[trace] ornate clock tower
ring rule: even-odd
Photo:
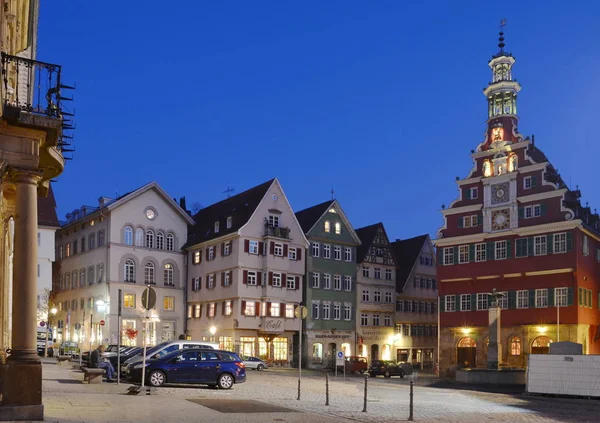
[[[458,196],[442,213],[444,221],[434,242],[437,248],[437,270],[440,298],[440,369],[444,372],[456,367],[486,367],[489,336],[488,307],[490,303],[489,293],[495,289],[503,295],[499,305],[502,310],[502,326],[498,343],[505,345],[498,360],[513,367],[526,367],[528,354],[547,353],[550,343],[561,340],[582,343],[585,353],[600,353],[600,277],[600,216],[580,203],[580,192],[569,188],[546,156],[534,142],[533,137],[524,137],[518,132],[517,96],[522,87],[513,77],[514,57],[505,51],[504,34],[500,32],[499,51],[487,62],[492,72],[492,80],[483,91],[487,101],[487,119],[484,139],[472,153],[473,167],[465,178],[457,180]],[[560,322],[556,315],[560,306]]]

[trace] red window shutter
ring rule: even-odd
[[[271,316],[271,312],[272,310],[271,306],[271,302],[267,302],[266,310],[266,314],[267,316]]]
[[[245,270],[243,272],[243,284],[247,284],[248,280],[248,272],[249,271]]]
[[[197,278],[199,279],[198,289],[201,290],[202,286],[202,277]]]
[[[301,277],[297,276],[295,278],[295,285],[294,289],[297,290],[299,289],[300,282],[300,278]]]
[[[262,272],[257,272],[257,286],[261,286],[262,284]]]
[[[209,278],[208,275],[205,282],[206,283],[206,287],[208,290],[209,286]]]
[[[222,272],[221,275],[221,286],[225,286],[225,272]]]
[[[207,247],[206,252],[206,260],[209,260],[209,247]]]
[[[225,311],[226,303],[224,300],[222,303],[222,315],[225,315]]]
[[[234,300],[230,300],[231,304],[231,307],[232,313],[233,315],[234,305]]]
[[[288,256],[288,245],[286,244],[284,244],[283,249],[283,256],[286,257]]]
[[[282,280],[281,283],[281,287],[285,289],[287,286],[287,274],[283,273],[281,275]]]
[[[301,260],[302,258],[302,248],[297,248],[296,251],[296,256],[297,260]]]
[[[279,317],[285,317],[285,311],[286,307],[285,303],[280,303],[280,313]]]
[[[200,319],[202,315],[202,311],[203,305],[200,305],[200,310],[199,317]]]
[[[241,314],[244,315],[245,315],[246,307],[246,302],[247,301],[243,300],[241,302]]]
[[[222,243],[221,246],[221,256],[225,256],[225,243]]]
[[[209,312],[210,308],[208,303],[207,305],[206,312],[206,316],[209,317]]]
[[[250,241],[246,239],[245,241],[244,239],[244,252],[248,253],[249,251],[249,247]]]
[[[255,301],[255,314],[256,316],[260,316],[260,309],[261,303],[257,301],[256,303]]]
[[[259,255],[265,255],[265,243],[263,242],[259,242]]]
[[[273,282],[273,272],[269,272],[268,277],[268,285],[271,286],[272,286]]]
[[[273,255],[274,255],[275,251],[275,243],[271,241],[270,244],[270,254]]]
[[[202,250],[199,250],[199,263],[202,263]]]

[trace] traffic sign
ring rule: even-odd
[[[149,287],[147,287],[144,291],[142,295],[142,306],[147,310],[151,310],[156,304],[156,292],[153,288]]]
[[[77,331],[81,329],[81,325],[80,323],[76,323],[75,326],[75,330],[77,330]]]
[[[101,325],[99,326],[105,326],[105,320],[100,320],[99,324]]]
[[[308,309],[304,306],[298,306],[297,308],[296,306],[294,313],[296,318],[300,318],[304,319],[307,317],[308,313]]]
[[[343,351],[338,351],[336,355],[336,364],[339,365],[343,365],[345,364],[345,360],[344,353]]]
[[[44,327],[46,325],[45,321],[41,321],[40,323],[40,327]]]

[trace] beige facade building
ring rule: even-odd
[[[436,262],[431,240],[428,235],[422,235],[409,239],[396,241],[391,244],[398,262],[396,308],[395,318],[396,328],[393,342],[394,360],[412,363],[414,368],[433,369],[437,360],[438,326],[438,286],[436,278]]]
[[[394,321],[397,262],[392,250],[382,222],[355,230],[362,243],[357,250],[358,269],[357,274],[357,332],[358,342],[357,355],[366,357],[370,363],[373,360],[393,360]]]
[[[2,82],[0,86],[0,186],[1,190],[0,201],[0,286],[0,364],[5,360],[4,349],[10,347],[12,351],[7,363],[0,365],[0,380],[2,399],[0,407],[0,420],[43,420],[42,387],[42,370],[37,352],[36,337],[37,315],[38,214],[37,207],[38,196],[48,195],[49,181],[62,173],[65,162],[63,154],[68,143],[63,136],[63,131],[68,128],[61,105],[64,98],[61,94],[61,66],[35,61],[38,6],[37,0],[4,0],[0,9],[0,50],[2,54]]]
[[[143,324],[147,320],[146,345],[152,345],[175,338],[184,332],[185,318],[185,255],[181,249],[187,238],[188,225],[194,222],[190,216],[154,182],[116,199],[101,197],[97,206],[84,206],[67,215],[67,221],[56,234],[57,261],[54,277],[54,302],[58,309],[55,331],[58,341],[73,340],[84,350],[101,343],[117,343],[120,335],[122,345],[143,345]],[[156,306],[147,313],[142,306],[142,293],[147,285],[156,290]],[[122,322],[119,328],[118,317],[119,292],[122,296]]]
[[[194,217],[196,224],[187,245],[189,267],[188,272],[188,336],[195,340],[204,340],[219,343],[221,348],[235,351],[246,356],[257,356],[280,365],[288,365],[297,359],[297,335],[300,325],[299,319],[295,317],[294,310],[302,300],[302,282],[305,271],[305,260],[308,243],[278,180],[273,179],[256,187],[203,209]]]

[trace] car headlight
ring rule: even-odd
[[[144,367],[144,363],[137,363],[135,364],[130,368],[135,369],[139,369],[143,367]],[[145,363],[145,366],[147,366],[151,363],[146,362],[148,363]]]

